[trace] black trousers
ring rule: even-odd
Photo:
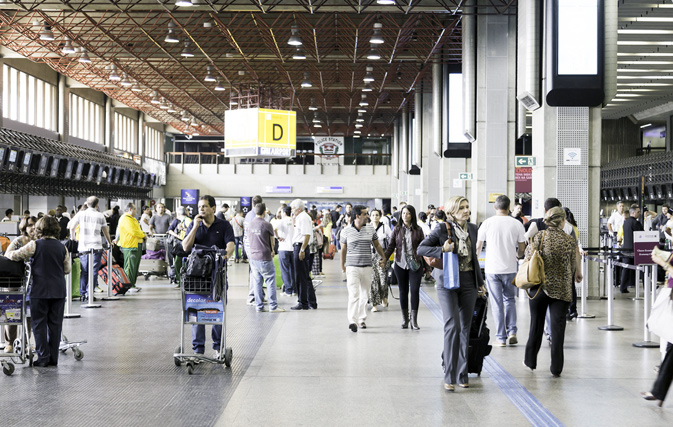
[[[673,380],[673,345],[668,342],[666,355],[659,369],[659,373],[653,385],[651,393],[659,400],[664,400]]]
[[[31,298],[30,303],[33,333],[35,340],[35,349],[38,357],[36,362],[56,365],[58,362],[59,350],[64,312],[65,298],[51,299]]]
[[[621,280],[620,287],[620,292],[625,292],[629,286],[635,286],[635,270],[624,268],[622,268]],[[626,264],[632,265],[634,262],[634,258],[624,257],[622,262]]]
[[[423,274],[423,269],[421,268],[415,271],[408,269],[404,269],[395,263],[394,266],[394,272],[396,276],[399,289],[400,299],[400,305],[403,312],[409,311],[409,291],[411,291],[411,310],[417,311],[419,307],[419,299],[420,285]]]
[[[553,375],[560,375],[563,369],[564,361],[563,347],[566,323],[566,315],[570,303],[565,301],[551,298],[541,290],[535,299],[529,301],[530,311],[531,317],[528,341],[526,345],[524,362],[530,369],[536,369],[537,365],[537,358],[543,339],[543,335],[545,319],[547,308],[549,308],[550,314],[551,344],[551,366],[550,370]]]
[[[315,291],[309,274],[310,272],[310,253],[308,247],[304,251],[305,256],[303,260],[299,260],[299,254],[301,249],[301,245],[294,245],[295,280],[297,287],[298,301],[304,308],[313,307],[317,308],[317,303]]]

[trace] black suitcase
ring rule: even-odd
[[[487,309],[487,296],[478,296],[475,305],[470,334],[468,352],[468,373],[474,373],[480,376],[483,366],[483,359],[490,354],[492,347],[489,343],[490,337],[490,331],[486,325]]]

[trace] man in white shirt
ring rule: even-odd
[[[295,283],[297,287],[298,301],[297,305],[290,308],[293,310],[305,310],[318,308],[315,291],[309,274],[310,270],[309,263],[309,244],[313,231],[313,227],[311,218],[305,210],[305,205],[303,201],[299,199],[295,199],[291,203],[293,218],[294,232],[292,240],[293,245],[295,270]]]
[[[147,234],[150,234],[151,229],[150,226],[150,221],[152,214],[151,208],[147,205],[144,209],[139,222],[142,231]]]
[[[80,255],[81,266],[80,285],[80,291],[81,301],[88,301],[88,289],[95,289],[97,284],[98,272],[101,267],[102,246],[101,233],[102,232],[107,243],[111,244],[112,239],[110,237],[109,230],[104,215],[98,211],[99,198],[92,196],[87,199],[87,209],[79,212],[72,218],[68,224],[71,236],[75,235],[75,229],[79,224],[79,240],[78,249],[81,253],[93,249],[93,284],[88,284],[89,253]]]
[[[287,205],[278,210],[281,214],[281,218],[272,221],[276,237],[279,242],[279,249],[278,254],[284,293],[289,296],[294,295],[298,292],[295,282],[294,250],[292,240],[294,236],[294,229],[291,216],[291,208]]]
[[[525,248],[525,232],[523,224],[509,215],[510,200],[506,195],[502,195],[497,198],[494,206],[496,215],[485,220],[479,228],[476,247],[477,253],[481,253],[483,243],[487,241],[485,268],[486,280],[496,329],[497,345],[502,346],[517,344],[516,307],[516,298],[517,288],[512,284],[518,268],[517,256],[522,256]]]
[[[623,211],[624,211],[624,201],[618,201],[616,205],[616,211],[614,211],[608,220],[607,227],[610,233],[615,237],[617,233],[623,225],[624,221]]]

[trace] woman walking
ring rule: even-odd
[[[442,259],[443,252],[452,252],[458,255],[459,289],[449,290],[443,287],[443,270],[437,268],[433,270],[433,276],[438,283],[436,287],[438,300],[442,309],[444,325],[444,345],[442,354],[444,373],[444,388],[449,391],[455,391],[455,383],[464,388],[469,387],[468,376],[467,353],[472,320],[478,289],[483,289],[484,283],[476,251],[477,235],[477,226],[468,222],[470,215],[469,201],[465,197],[453,196],[443,205],[449,221],[437,225],[419,247],[419,255]]]
[[[422,265],[422,257],[417,254],[417,248],[424,238],[423,231],[417,224],[417,219],[415,208],[410,205],[405,205],[400,212],[400,219],[393,230],[388,247],[385,251],[385,260],[395,251],[394,270],[398,283],[400,295],[400,304],[404,321],[402,328],[407,330],[410,319],[412,329],[420,329],[417,319],[419,304],[419,298],[420,284],[423,272]],[[409,292],[411,296],[411,319],[408,312],[409,299]]]
[[[563,231],[566,220],[565,211],[560,207],[553,207],[545,213],[544,222],[548,227],[544,230],[539,232],[534,236],[533,242],[527,247],[525,261],[530,260],[534,251],[538,250],[544,262],[545,279],[540,289],[531,289],[527,291],[530,297],[529,303],[531,315],[529,337],[526,346],[524,364],[527,369],[534,370],[537,366],[537,356],[541,345],[546,312],[549,307],[550,315],[551,343],[551,364],[550,371],[554,377],[559,377],[563,369],[564,361],[563,347],[566,323],[566,314],[572,299],[573,278],[576,282],[581,282],[582,278],[579,250],[577,244],[574,239]]]
[[[372,251],[372,265],[373,267],[372,282],[369,295],[369,299],[372,306],[371,312],[378,312],[378,305],[388,306],[388,290],[386,282],[386,270],[380,264],[381,258],[374,248]],[[390,228],[381,221],[382,216],[380,210],[375,209],[370,213],[370,218],[375,229],[380,243],[384,251],[387,249],[389,239],[391,232]]]

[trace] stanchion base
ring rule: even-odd
[[[82,316],[79,314],[64,314],[64,318],[79,318]]]
[[[599,330],[614,331],[620,331],[624,330],[624,328],[620,326],[612,325],[608,325],[604,326],[598,327]]]
[[[602,300],[606,300],[609,298],[606,296],[602,296],[598,299]]]
[[[99,308],[103,307],[99,304],[83,304],[79,306],[82,308]]]
[[[645,342],[633,343],[632,345],[633,347],[644,348],[659,348],[660,344],[655,342],[649,341],[643,341]]]
[[[120,298],[115,296],[108,297],[106,296],[107,297],[102,297],[101,300],[109,301],[113,301],[120,300]]]
[[[594,318],[597,316],[593,315],[592,315],[584,313],[585,314],[578,315],[577,318]]]
[[[643,297],[635,297],[631,299],[634,301],[640,301],[644,299]]]

